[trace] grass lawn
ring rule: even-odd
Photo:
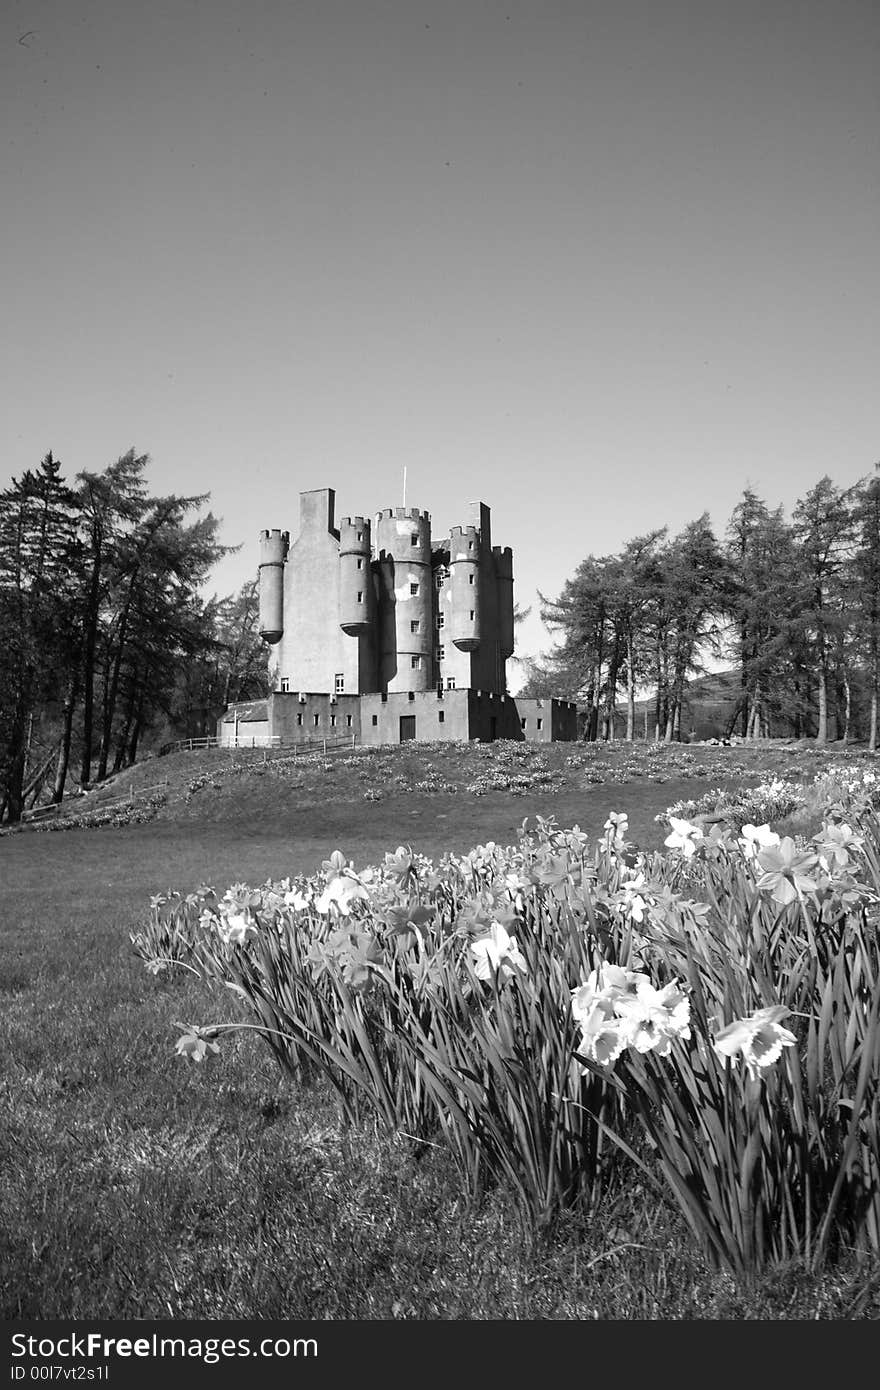
[[[414,752],[285,772],[254,756],[223,776],[203,755],[146,764],[129,774],[146,786],[167,771],[170,794],[154,821],[118,828],[4,835],[0,841],[0,1310],[5,1318],[424,1318],[847,1318],[880,1316],[880,1278],[845,1262],[817,1277],[797,1268],[776,1272],[745,1292],[704,1265],[674,1209],[646,1201],[634,1178],[608,1194],[598,1213],[570,1215],[537,1245],[523,1238],[509,1194],[497,1189],[476,1212],[465,1210],[442,1150],[414,1151],[406,1138],[340,1127],[335,1102],[323,1087],[297,1092],[255,1034],[233,1034],[218,1057],[199,1067],[173,1055],[178,1022],[237,1017],[234,998],[183,977],[151,976],[132,952],[127,933],[141,923],[149,896],[169,886],[186,891],[207,880],[219,888],[312,870],[336,847],[362,867],[402,842],[433,856],[492,839],[508,844],[526,815],[550,815],[598,835],[609,810],[628,811],[631,838],[647,848],[661,845],[664,831],[652,818],[677,798],[723,783],[674,760],[637,780],[626,759],[605,755],[604,784],[592,782],[595,754],[566,769],[559,747],[538,752],[556,787],[476,793],[465,788],[492,763],[484,754],[460,752],[459,764]],[[731,749],[732,779],[761,775],[758,761],[743,770],[747,750]],[[458,791],[416,790],[432,773]],[[723,773],[718,749],[705,757]]]

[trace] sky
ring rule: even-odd
[[[300,490],[335,487],[338,516],[375,513],[405,501],[431,513],[435,536],[464,521],[471,500],[490,504],[494,544],[513,546],[516,601],[533,612],[518,630],[518,654],[537,658],[553,641],[540,619],[538,591],[554,599],[585,556],[617,553],[630,538],[666,524],[672,535],[707,510],[720,537],[746,486],[785,512],[824,475],[848,487],[880,461],[880,5],[866,0],[208,0],[0,0],[0,487],[53,451],[68,475],[103,469],[131,447],[151,457],[147,480],[153,493],[208,493],[223,544],[242,547],[214,570],[210,590],[230,594],[255,574],[261,528],[298,529]]]

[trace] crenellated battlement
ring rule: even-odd
[[[354,528],[365,528],[371,525],[371,520],[359,515],[352,517],[345,517],[340,520],[340,530],[345,527]]]
[[[384,509],[375,515],[377,520],[414,520],[430,522],[431,517],[429,512],[414,508],[397,507]]]
[[[289,533],[276,528],[272,530],[263,530],[260,534],[260,568],[267,566],[282,566],[287,559],[289,548]]]
[[[450,542],[455,538],[461,538],[477,540],[480,536],[480,529],[472,524],[464,527],[460,526],[455,526],[450,529]]]

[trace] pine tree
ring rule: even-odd
[[[828,738],[829,690],[833,651],[846,618],[840,603],[840,586],[846,566],[852,558],[855,535],[855,524],[852,505],[856,488],[840,489],[826,476],[796,504],[793,514],[793,532],[799,564],[801,602],[799,606],[800,633],[811,653],[814,680],[817,697],[817,744],[824,745]]]
[[[0,672],[0,801],[9,820],[17,822],[23,809],[32,729],[42,704],[56,697],[70,662],[76,658],[69,641],[76,593],[72,584],[78,561],[76,531],[78,515],[77,497],[62,479],[61,466],[50,451],[36,472],[29,470],[0,494],[0,637],[4,656]]]

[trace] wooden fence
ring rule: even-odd
[[[94,796],[102,789],[100,785],[75,801],[68,799],[62,803],[33,808],[22,813],[22,822],[31,823],[49,819],[64,811],[84,812],[101,811],[135,803],[140,798],[148,797],[158,791],[168,790],[169,779],[165,778],[162,782],[145,787],[136,788],[130,783],[128,793],[103,800],[93,800]]]
[[[162,746],[158,751],[159,757],[178,751],[217,750],[288,749],[294,758],[320,752],[324,754],[356,747],[356,735],[341,736],[286,743],[278,736],[259,736],[219,742],[216,736],[177,740]],[[96,798],[106,784],[99,784],[76,801],[67,798],[63,803],[37,807],[22,812],[22,823],[32,823],[50,819],[63,811],[83,812],[100,811],[134,803],[137,799],[147,797],[157,791],[166,790],[170,783],[167,777],[162,782],[137,788],[131,783],[127,793],[104,800]]]
[[[174,752],[212,749],[233,751],[237,749],[289,749],[294,757],[298,754],[332,751],[343,748],[354,748],[356,744],[356,734],[324,738],[285,742],[281,737],[264,735],[220,740],[214,736],[176,740],[161,746],[157,752],[160,757]]]

